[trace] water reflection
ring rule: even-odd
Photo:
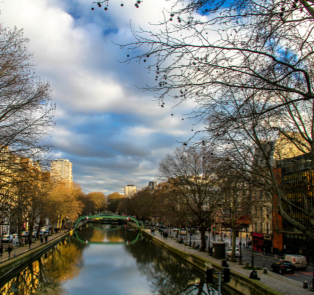
[[[64,241],[22,270],[14,277],[5,282],[0,283],[1,294],[80,294],[134,294],[139,295],[158,294],[162,295],[183,294],[216,294],[217,292],[210,290],[205,283],[203,274],[191,269],[186,265],[173,257],[168,253],[143,238],[138,239],[138,233],[130,230],[123,226],[114,227],[103,224],[92,224],[82,231],[77,232],[78,236]],[[116,243],[125,243],[120,245]]]
[[[65,281],[77,276],[83,264],[82,258],[82,254],[84,247],[77,242],[64,240],[37,260],[21,271],[13,278],[3,285],[1,283],[0,288],[1,294],[64,294],[64,290],[62,284]]]

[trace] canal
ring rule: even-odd
[[[217,295],[217,292],[205,284],[204,273],[194,269],[186,263],[174,257],[166,251],[159,248],[132,229],[124,226],[99,224],[89,224],[87,228],[76,232],[72,237],[68,237],[36,260],[29,263],[25,268],[17,270],[12,276],[5,281],[0,282],[0,288],[1,294],[41,294],[56,294],[95,295],[102,294],[127,295],[134,294],[139,295],[158,294],[162,295],[181,294],[206,294]]]

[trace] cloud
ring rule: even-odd
[[[29,38],[29,51],[34,53],[34,60],[37,74],[51,83],[53,99],[57,105],[55,130],[48,142],[56,146],[55,158],[68,158],[73,164],[73,179],[82,186],[84,191],[123,192],[123,187],[130,183],[143,187],[156,177],[159,161],[176,146],[190,137],[191,122],[187,120],[182,121],[182,115],[195,106],[195,102],[187,102],[174,110],[174,116],[170,116],[176,101],[168,101],[162,109],[154,99],[153,93],[144,92],[137,87],[154,82],[155,73],[147,71],[143,64],[117,62],[125,60],[127,51],[121,50],[113,42],[123,44],[134,41],[130,28],[130,19],[134,28],[140,26],[149,28],[148,22],[155,23],[163,19],[163,8],[171,9],[171,1],[144,1],[137,10],[131,1],[125,1],[123,8],[118,1],[112,1],[108,11],[96,8],[91,12],[92,1],[80,0],[73,1],[41,0],[6,0],[0,6],[3,26],[23,28],[25,36]]]

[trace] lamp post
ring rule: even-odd
[[[1,235],[0,236],[1,240],[0,253],[0,254],[2,258],[3,250],[3,244],[2,240],[3,236],[3,225],[2,224],[0,225],[1,229]]]
[[[311,286],[310,291],[314,292],[314,251],[312,250],[312,257],[313,269],[313,273],[312,282]],[[314,234],[314,228],[313,226],[312,231]],[[313,245],[314,247],[313,243],[313,239],[312,242],[312,249],[313,249]]]
[[[252,249],[251,254],[251,263],[253,270],[254,268],[254,260],[253,245],[253,235],[252,237],[252,241],[251,245]]]
[[[240,252],[239,265],[242,265],[242,230],[241,228],[240,235],[240,243],[239,244],[240,248]]]
[[[208,254],[211,255],[212,255],[212,250],[210,246],[210,238],[211,228],[209,228],[208,243]]]

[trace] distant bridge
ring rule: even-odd
[[[111,221],[118,220],[131,220],[135,222],[138,228],[140,228],[140,226],[138,222],[135,218],[131,217],[121,216],[113,213],[109,211],[105,211],[94,215],[88,216],[83,216],[79,218],[76,222],[74,226],[74,230],[75,230],[81,221],[85,219],[93,221],[98,220],[107,220]]]

